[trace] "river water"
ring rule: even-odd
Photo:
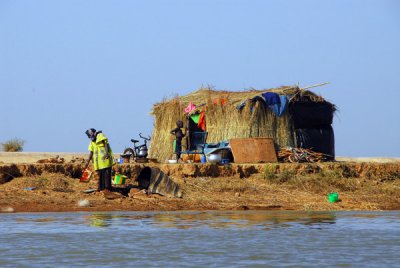
[[[299,212],[277,211],[190,211],[186,212],[120,212],[86,213],[26,213],[0,214],[0,267],[138,267],[265,267],[288,266],[308,267],[312,266],[393,267],[400,267],[400,212]]]

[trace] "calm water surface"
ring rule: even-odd
[[[208,212],[115,212],[93,213],[28,213],[0,214],[0,267],[68,267],[72,266],[93,267],[121,267],[125,266],[166,267],[257,267],[293,266],[308,267],[313,266],[400,267],[400,212],[321,212],[309,213],[301,212],[247,211],[242,212],[234,211],[212,211]]]

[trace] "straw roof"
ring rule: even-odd
[[[168,103],[170,103],[177,99],[183,104],[183,106],[187,105],[191,102],[198,104],[204,104],[207,100],[207,99],[226,98],[229,100],[229,104],[235,106],[246,100],[254,98],[255,96],[259,96],[263,93],[268,92],[273,92],[282,95],[294,96],[295,98],[298,96],[308,96],[312,101],[317,102],[321,102],[326,101],[321,97],[312,92],[301,88],[297,86],[280,86],[282,87],[261,90],[251,89],[244,91],[235,91],[215,90],[210,87],[202,87],[195,91],[183,96],[177,97],[171,100],[165,100],[161,102],[154,105],[152,113],[153,114],[162,106]]]

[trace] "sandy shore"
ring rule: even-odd
[[[0,163],[34,163],[42,159],[53,158],[57,156],[64,158],[67,163],[72,159],[77,158],[83,158],[87,159],[89,154],[86,152],[78,152],[74,153],[62,152],[0,152]],[[356,162],[361,163],[361,162],[374,163],[393,163],[400,162],[400,158],[388,157],[349,157],[337,156],[336,161],[352,162]],[[115,157],[119,157],[119,154],[115,154]]]
[[[89,155],[88,153],[76,153],[56,152],[0,152],[0,163],[12,163],[16,164],[21,163],[36,163],[38,160],[52,158],[59,156],[60,158],[64,158],[66,162],[68,162],[75,158],[79,158],[83,157],[87,159]]]

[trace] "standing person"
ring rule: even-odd
[[[176,121],[176,123],[177,127],[172,130],[171,131],[170,133],[175,136],[175,148],[174,154],[175,152],[178,162],[181,156],[182,146],[182,139],[185,135],[182,130],[183,126],[183,122],[180,120]]]
[[[94,170],[96,170],[99,176],[98,192],[99,191],[109,192],[112,189],[111,184],[111,172],[113,161],[112,151],[107,138],[101,131],[97,131],[92,128],[85,132],[88,137],[91,141],[89,145],[88,149],[90,153],[89,158],[86,164],[85,169],[89,166],[91,160],[93,159]]]

